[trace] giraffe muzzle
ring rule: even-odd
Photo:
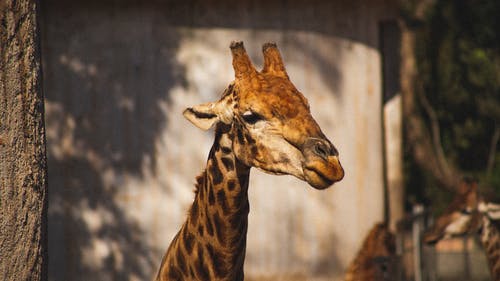
[[[306,161],[303,164],[303,170],[305,179],[312,187],[319,189],[324,189],[341,180],[344,176],[344,170],[339,160],[339,155],[337,150],[328,140],[316,138],[310,138],[304,143],[303,152]]]

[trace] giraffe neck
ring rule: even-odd
[[[491,273],[494,280],[500,280],[500,235],[499,226],[496,221],[490,219],[488,215],[484,213],[483,218],[483,224],[481,234],[481,240],[483,244],[486,255]]]
[[[216,130],[215,141],[210,152],[205,171],[197,177],[196,194],[187,219],[166,253],[157,280],[243,280],[243,268],[246,246],[246,237],[248,222],[249,205],[247,193],[250,167],[245,166],[237,160],[232,150],[232,142],[229,127],[220,124]]]
[[[344,281],[367,280],[385,280],[382,276],[393,273],[389,260],[395,253],[395,238],[393,233],[388,228],[387,224],[383,223],[377,223],[369,232],[355,258],[349,266],[344,277]]]

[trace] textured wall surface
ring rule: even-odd
[[[183,119],[181,112],[186,106],[216,100],[233,77],[229,44],[231,40],[242,40],[255,64],[262,65],[261,46],[266,41],[276,41],[281,51],[291,79],[310,101],[312,112],[325,133],[339,149],[346,176],[342,182],[325,191],[314,190],[305,183],[288,176],[270,176],[253,169],[250,185],[250,210],[246,267],[247,276],[289,274],[338,280],[369,229],[383,217],[383,181],[381,115],[381,60],[378,48],[379,22],[394,17],[394,3],[386,1],[192,1],[164,2],[62,1],[42,1],[43,58],[49,164],[49,274],[51,280],[148,280],[155,274],[163,253],[178,230],[193,199],[193,178],[203,169],[213,138],[213,132],[202,132]]]

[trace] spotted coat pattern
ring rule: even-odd
[[[396,252],[395,245],[395,236],[388,228],[387,224],[383,223],[376,223],[366,237],[354,260],[350,264],[346,272],[344,281],[369,281],[394,280],[395,272],[392,262]]]

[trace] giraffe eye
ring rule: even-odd
[[[264,118],[260,115],[251,111],[247,111],[242,114],[242,116],[243,120],[247,123],[252,125],[258,122],[259,121],[263,120]]]

